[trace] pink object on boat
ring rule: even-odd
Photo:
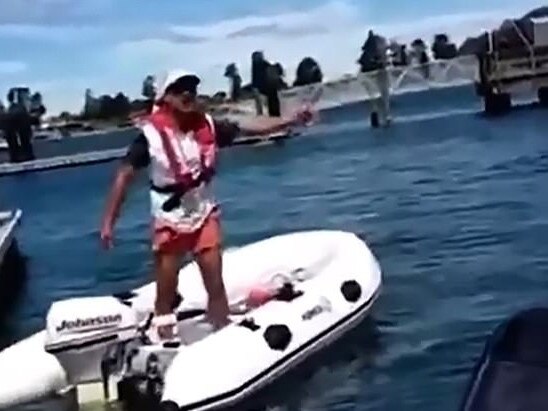
[[[249,307],[255,308],[260,306],[266,303],[272,299],[275,295],[274,291],[270,290],[265,287],[258,286],[250,290],[247,301]]]

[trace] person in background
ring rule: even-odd
[[[16,98],[16,89],[11,89],[7,97],[9,105],[7,111],[4,115],[3,128],[4,133],[8,146],[10,162],[15,162],[30,161],[35,159],[32,144],[32,120],[27,108],[23,103]]]
[[[30,103],[30,107],[29,114],[31,118],[31,124],[34,126],[40,126],[42,118],[46,112],[46,109],[43,103],[42,95],[37,92],[31,96]]]
[[[266,60],[262,51],[256,51],[252,53],[251,73],[252,77],[251,82],[255,96],[257,115],[263,115],[263,96],[266,100],[266,103],[269,117],[280,117],[281,113],[279,94],[279,89],[288,88],[283,79],[284,71],[280,63],[273,64]]]
[[[283,78],[285,73],[280,63],[276,63],[274,64],[269,64],[266,70],[266,80],[264,94],[267,99],[268,114],[272,117],[281,117],[281,108],[280,104],[279,91],[288,87]]]
[[[235,63],[231,63],[226,67],[224,75],[226,77],[230,80],[230,100],[233,102],[238,102],[241,97],[242,79],[240,75],[237,67]]]
[[[251,84],[254,95],[256,110],[256,115],[263,115],[263,97],[266,92],[266,72],[270,62],[265,61],[264,55],[262,51],[254,51],[251,56]]]
[[[139,170],[149,167],[150,177],[150,195],[152,219],[152,245],[157,292],[154,313],[148,333],[152,342],[177,339],[177,323],[176,314],[178,273],[181,257],[189,253],[193,254],[201,273],[208,298],[207,310],[209,321],[217,328],[225,326],[229,321],[229,309],[225,287],[222,276],[221,228],[219,208],[211,190],[211,182],[215,175],[217,156],[217,134],[229,136],[221,139],[231,139],[238,134],[267,134],[296,125],[306,124],[312,116],[308,111],[304,111],[289,119],[260,117],[243,126],[227,120],[222,122],[216,121],[202,110],[196,99],[200,77],[180,69],[169,73],[158,94],[155,109],[151,115],[140,123],[141,132],[131,145],[116,174],[110,191],[101,225],[101,240],[105,249],[113,246],[113,230],[128,188]]]

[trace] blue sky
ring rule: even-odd
[[[222,75],[225,64],[236,61],[246,82],[249,78],[249,56],[253,50],[262,49],[268,58],[285,65],[290,82],[299,59],[307,55],[317,58],[329,79],[356,71],[355,61],[368,28],[378,29],[384,35],[404,41],[420,36],[430,39],[435,32],[447,31],[458,41],[471,34],[496,26],[504,17],[517,16],[543,3],[537,1],[483,0],[479,3],[468,0],[422,0],[419,7],[417,0],[217,0],[0,0],[0,97],[4,100],[9,86],[25,85],[42,92],[50,113],[57,113],[62,110],[78,111],[82,106],[85,87],[90,87],[96,95],[121,91],[133,97],[139,96],[142,79],[148,74],[159,74],[171,68],[180,67],[196,71],[203,77],[203,92],[227,88],[227,81]]]

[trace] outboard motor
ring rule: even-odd
[[[180,345],[169,343],[151,345],[144,334],[151,315],[144,309],[124,304],[118,297],[89,297],[64,300],[53,303],[47,315],[47,332],[45,350],[56,357],[66,372],[68,381],[71,385],[78,386],[79,396],[84,392],[85,401],[117,400],[130,410],[150,409],[160,401],[164,383],[163,376],[177,352]],[[102,392],[97,391],[97,383],[102,383]]]
[[[125,343],[135,339],[138,335],[138,319],[134,310],[114,297],[89,297],[64,300],[53,303],[47,315],[47,331],[45,350],[56,356],[66,372],[69,383],[76,385],[103,381],[105,377],[105,366],[112,366],[114,362],[123,362]]]

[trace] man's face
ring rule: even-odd
[[[197,85],[192,80],[184,79],[184,78],[178,80],[168,88],[165,99],[178,113],[191,113],[197,111],[197,103],[196,99],[197,93]]]
[[[176,111],[182,113],[190,113],[195,112],[197,108],[196,101],[196,93],[188,91],[184,91],[179,93],[173,93],[169,94],[169,99],[167,100]]]

